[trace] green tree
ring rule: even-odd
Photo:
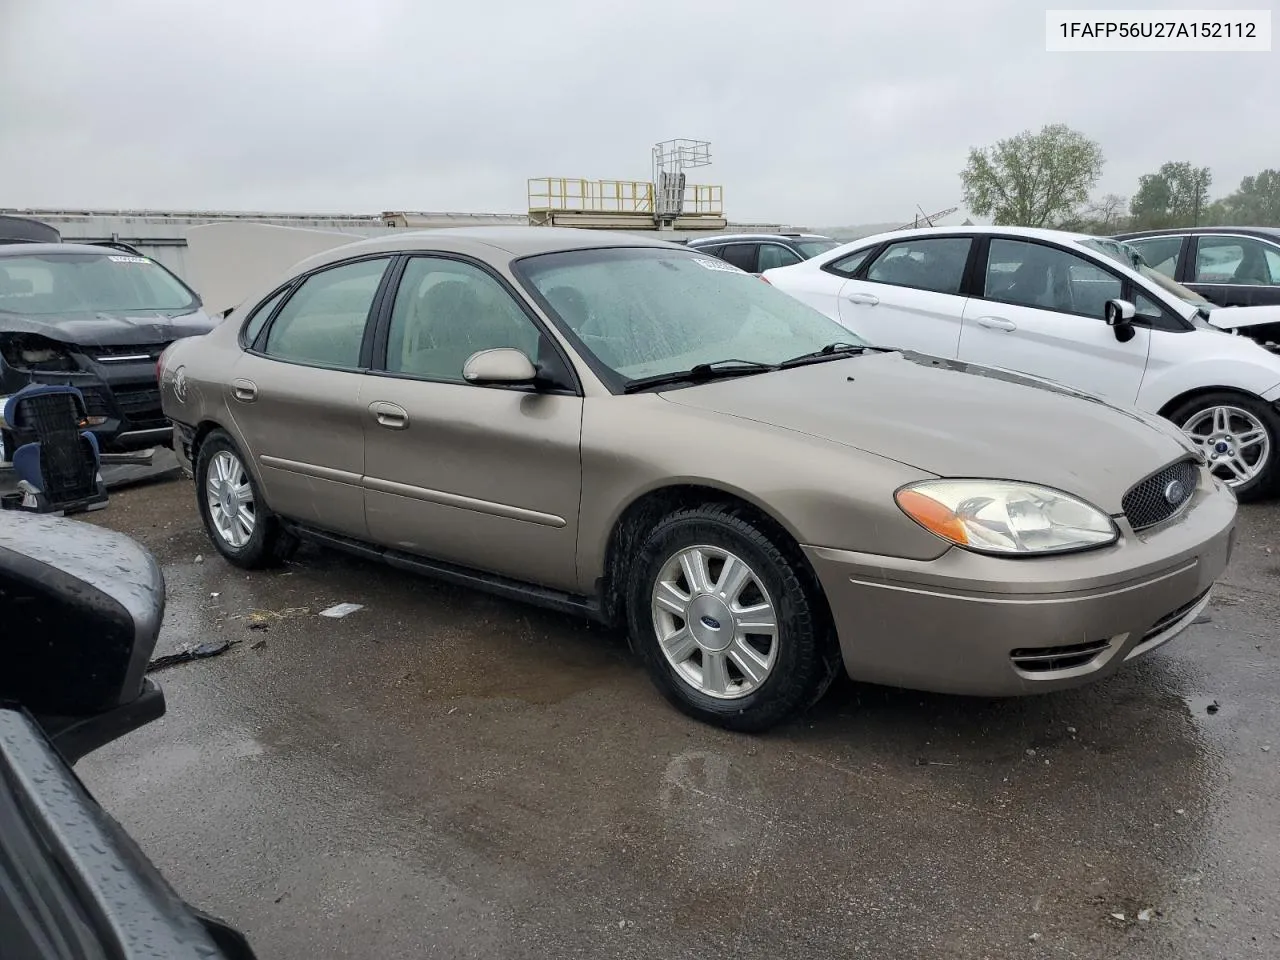
[[[1280,226],[1280,169],[1266,169],[1254,176],[1243,177],[1239,189],[1221,200],[1223,210],[1221,223],[1229,223],[1242,226],[1258,225],[1267,226]]]
[[[1141,229],[1194,225],[1198,224],[1209,207],[1209,187],[1213,179],[1209,167],[1196,168],[1187,162],[1170,162],[1162,165],[1157,173],[1142,175],[1130,206],[1134,227]]]
[[[1104,159],[1100,146],[1064,124],[1044,126],[1038,133],[1028,130],[985,149],[973,148],[961,176],[965,206],[978,216],[990,216],[995,224],[1040,227],[1054,226],[1071,217],[1088,199],[1089,193],[1101,175]]]

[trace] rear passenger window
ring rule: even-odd
[[[253,345],[266,322],[269,318],[289,288],[286,287],[257,309],[246,323],[242,333],[242,343],[247,347]]]
[[[721,250],[720,257],[727,262],[745,271],[753,273],[757,271],[756,261],[757,244],[729,244]]]
[[[301,284],[285,304],[268,330],[264,353],[277,359],[323,366],[354,369],[359,366],[360,350],[370,309],[389,260],[380,258],[341,265],[312,275]]]
[[[827,265],[825,269],[840,276],[851,277],[858,269],[875,248],[868,248],[853,253]]]

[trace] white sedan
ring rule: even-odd
[[[1280,408],[1280,357],[1248,337],[1232,335],[1207,322],[1213,305],[1130,257],[1131,252],[1115,240],[1041,229],[970,226],[905,230],[860,239],[798,264],[766,271],[762,279],[818,309],[873,344],[1051,379],[1122,406],[1135,407],[1169,417],[1196,441],[1215,470],[1244,501],[1275,493],[1280,485]]]

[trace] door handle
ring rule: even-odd
[[[879,303],[879,298],[871,294],[859,293],[852,293],[847,295],[846,299],[853,303],[873,306]]]
[[[253,402],[257,396],[257,387],[252,381],[241,379],[235,379],[232,384],[234,398],[242,402]]]
[[[378,400],[370,405],[370,410],[378,424],[389,429],[400,430],[409,427],[409,419],[407,411],[395,404]]]
[[[988,317],[977,318],[976,323],[981,326],[992,329],[996,329],[1008,332],[1016,330],[1017,326],[1014,322],[1000,317]]]

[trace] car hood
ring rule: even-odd
[[[1255,326],[1280,323],[1280,305],[1262,305],[1247,307],[1220,307],[1208,311],[1208,323],[1215,327],[1225,330],[1236,330]]]
[[[217,324],[201,309],[176,316],[138,315],[107,313],[75,313],[35,317],[0,311],[0,332],[30,333],[71,345],[90,346],[141,345],[166,343],[175,339],[209,333]]]
[[[1153,416],[1119,408],[1053,383],[1006,371],[907,353],[872,354],[663,392],[669,402],[763,423],[840,443],[940,476],[993,478],[1034,482],[1077,494],[1112,514],[1121,513],[1121,497],[1136,482],[1182,456],[1194,455],[1192,446],[1173,425]]]

